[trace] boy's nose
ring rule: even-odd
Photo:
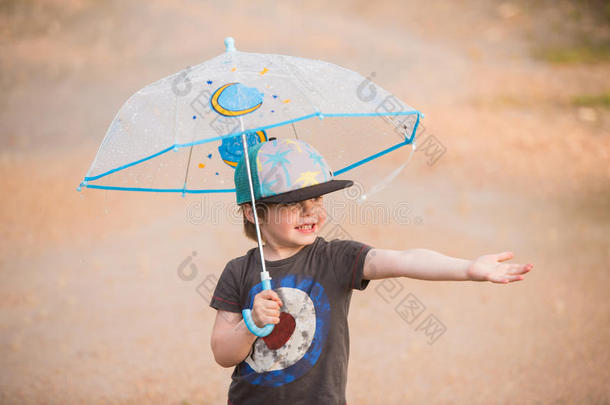
[[[300,202],[301,212],[304,214],[310,212],[313,206],[311,202],[311,200],[305,200]]]
[[[305,214],[313,211],[317,205],[314,198],[306,200],[302,201],[301,202],[301,209],[303,214]]]

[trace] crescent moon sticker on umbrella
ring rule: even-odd
[[[263,94],[259,92],[256,88],[248,87],[240,83],[235,82],[226,84],[217,89],[212,95],[210,99],[211,107],[218,113],[224,116],[233,117],[244,115],[254,111],[262,105]]]

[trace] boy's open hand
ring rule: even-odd
[[[508,263],[500,263],[511,259],[515,256],[512,252],[502,252],[504,253],[484,255],[472,261],[471,266],[467,269],[467,274],[470,280],[475,281],[488,281],[498,283],[506,283],[523,280],[524,276],[522,276],[533,268],[533,264],[525,264],[527,265]]]
[[[268,324],[278,324],[280,320],[280,313],[279,308],[283,303],[275,291],[271,290],[263,290],[255,296],[252,311],[252,317],[255,324],[261,328]]]

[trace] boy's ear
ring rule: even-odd
[[[243,212],[247,220],[253,224],[254,224],[254,219],[252,207],[250,204],[247,203],[242,206],[242,208]]]

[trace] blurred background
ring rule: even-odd
[[[515,252],[514,263],[534,263],[534,269],[523,281],[507,285],[467,282],[435,282],[407,279],[373,280],[365,291],[354,291],[349,318],[351,343],[347,393],[348,404],[528,404],[609,403],[610,279],[610,4],[606,1],[373,1],[217,2],[185,1],[0,0],[0,165],[1,199],[0,403],[225,404],[232,370],[216,365],[208,342],[216,311],[208,307],[209,295],[226,262],[256,245],[244,237],[228,196],[219,210],[203,197],[77,189],[117,111],[130,95],[149,83],[223,53],[225,36],[235,37],[237,50],[284,54],[328,61],[374,78],[375,82],[426,115],[420,132],[443,153],[415,152],[407,168],[387,187],[372,197],[390,212],[402,206],[401,220],[360,216],[352,195],[336,193],[326,199],[345,202],[344,214],[322,230],[325,237],[349,237],[380,248],[401,249],[420,247],[467,259],[508,250]],[[423,309],[416,319],[405,318],[404,301],[415,298]],[[390,169],[398,167],[409,154],[403,149],[382,162]],[[438,327],[431,334],[424,321],[431,320]]]

